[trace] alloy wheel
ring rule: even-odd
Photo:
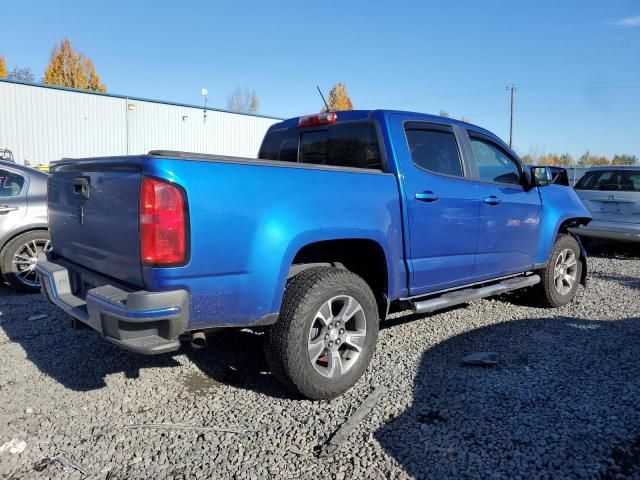
[[[572,289],[577,280],[577,274],[578,268],[576,255],[574,251],[570,249],[563,249],[558,256],[554,269],[554,283],[556,291],[561,295],[567,295]]]
[[[330,299],[323,304],[316,314],[311,326],[308,337],[308,354],[309,360],[317,372],[325,377],[333,379],[340,377],[350,370],[357,361],[364,348],[367,332],[365,313],[360,303],[352,297],[347,295],[340,295]]]
[[[16,278],[23,284],[28,287],[40,287],[40,282],[35,270],[38,256],[43,252],[47,252],[51,250],[51,241],[48,239],[35,239],[27,242],[17,250],[12,261],[14,268]]]

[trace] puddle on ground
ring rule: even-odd
[[[185,375],[183,383],[188,393],[193,394],[198,394],[212,388],[216,388],[221,384],[213,379],[200,373],[195,372]]]

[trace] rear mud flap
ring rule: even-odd
[[[581,275],[580,282],[586,289],[587,285],[588,266],[587,261],[587,253],[580,239],[577,235],[572,232],[567,233],[572,236],[578,244],[580,249],[580,259],[582,263],[582,270]]]

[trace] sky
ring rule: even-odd
[[[0,1],[0,51],[10,67],[30,67],[38,79],[42,77],[54,45],[67,36],[74,47],[90,57],[110,93],[202,105],[201,88],[207,87],[211,107],[225,108],[227,95],[237,87],[256,89],[260,102],[260,113],[284,118],[317,112],[321,105],[316,84],[326,93],[338,81],[346,82],[355,109],[389,108],[437,114],[443,109],[456,118],[464,117],[509,141],[509,96],[505,86],[515,83],[514,147],[520,155],[569,152],[576,158],[586,151],[599,155],[640,154],[640,0],[528,1],[345,1],[154,1],[102,2],[103,10],[91,2],[51,0]]]

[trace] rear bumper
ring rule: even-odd
[[[189,313],[188,308],[188,293],[184,290],[177,290],[158,292],[136,291],[126,291],[111,285],[105,285],[87,290],[85,300],[72,294],[68,268],[51,260],[43,253],[39,258],[36,270],[41,282],[43,295],[52,303],[56,305],[78,320],[101,333],[107,340],[126,349],[143,354],[159,354],[177,350],[180,345],[178,337],[186,331]]]
[[[568,229],[573,233],[577,235],[589,238],[612,240],[631,242],[640,242],[640,225],[631,223],[626,223],[610,222],[593,220],[587,225]]]

